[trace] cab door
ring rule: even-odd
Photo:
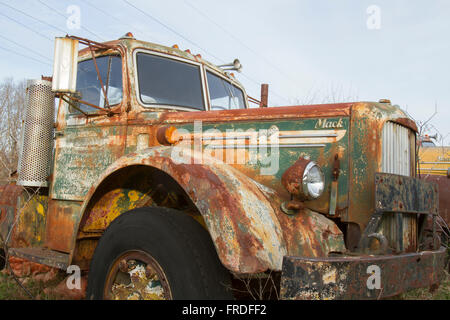
[[[56,134],[55,154],[48,215],[46,245],[53,249],[70,253],[73,231],[78,222],[81,204],[89,190],[108,166],[124,154],[126,131],[126,113],[121,112],[123,104],[123,93],[122,60],[120,56],[114,55],[95,58],[106,93],[107,99],[103,93],[102,86],[93,60],[89,59],[79,62],[77,78],[77,98],[96,106],[110,110],[112,114],[82,103],[70,105],[66,103],[60,104]]]

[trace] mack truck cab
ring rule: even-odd
[[[0,187],[0,236],[5,253],[64,270],[74,264],[87,273],[88,283],[86,295],[87,299],[229,299],[236,297],[235,280],[270,279],[280,299],[375,299],[393,296],[413,288],[435,286],[441,281],[447,254],[433,228],[428,234],[424,227],[430,220],[433,226],[438,215],[438,187],[416,177],[416,125],[400,108],[387,101],[275,107],[267,107],[267,86],[263,86],[261,101],[248,96],[244,88],[228,69],[240,70],[240,63],[219,67],[190,52],[138,40],[128,34],[118,40],[101,43],[73,36],[56,38],[53,76],[29,82],[27,92],[28,102],[22,136],[17,182]]]

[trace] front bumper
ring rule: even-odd
[[[395,255],[371,256],[353,256],[320,258],[284,257],[283,262],[281,284],[281,299],[376,299],[393,296],[414,288],[429,287],[440,283],[444,275],[444,269],[447,251],[442,246],[439,250]]]

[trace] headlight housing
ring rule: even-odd
[[[285,187],[290,193],[298,196],[303,200],[313,200],[319,198],[323,193],[325,185],[325,180],[324,175],[319,165],[313,161],[308,160],[301,158],[285,172],[282,177],[282,182]]]
[[[321,169],[315,162],[311,161],[307,165],[303,173],[302,182],[302,186],[303,196],[308,199],[316,199],[322,195],[324,188],[325,182],[324,175]]]

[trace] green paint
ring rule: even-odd
[[[330,197],[331,182],[334,156],[338,150],[343,150],[340,160],[341,166],[341,170],[339,179],[338,198],[338,208],[344,208],[348,206],[348,144],[349,136],[348,132],[349,118],[338,117],[325,119],[330,122],[340,122],[343,126],[338,130],[346,130],[345,136],[336,143],[325,143],[325,147],[313,147],[279,148],[279,167],[275,174],[269,179],[261,175],[261,168],[268,168],[270,165],[259,160],[255,163],[248,161],[244,166],[254,172],[252,178],[261,183],[278,190],[281,188],[281,178],[284,172],[301,157],[308,158],[318,163],[321,167],[326,178],[326,182],[324,194],[317,200],[308,202],[308,206],[312,209],[324,213],[328,213],[328,201]],[[314,133],[320,133],[322,129],[315,128],[318,123],[318,119],[298,119],[300,120],[282,121],[267,121],[212,123],[203,123],[202,128],[203,133],[213,128],[225,134],[229,130],[240,132],[245,132],[267,130],[276,126],[280,132],[285,131],[294,131],[303,130],[314,131]],[[177,128],[184,129],[192,133],[194,132],[194,124],[178,125]],[[268,148],[267,155],[270,159],[272,149]]]
[[[97,126],[73,127],[68,126],[64,131],[64,135],[59,142],[63,146],[58,149],[55,156],[54,178],[51,191],[52,198],[64,200],[77,200],[82,201],[91,187],[95,184],[100,176],[106,169],[110,165],[122,155],[123,146],[114,144],[115,138],[124,131],[123,127],[117,126],[107,126],[103,127]]]

